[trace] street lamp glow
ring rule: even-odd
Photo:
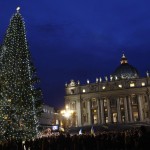
[[[61,111],[62,116],[66,117],[67,119],[73,114],[73,110],[70,110],[68,106],[69,105],[66,105],[66,109]]]
[[[64,115],[67,119],[68,118],[71,116],[71,113],[67,111],[64,113]]]
[[[66,110],[70,109],[69,108],[67,104],[66,106]]]

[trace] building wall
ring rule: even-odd
[[[89,80],[86,85],[82,85],[81,86],[79,82],[75,83],[72,79],[70,83],[66,85],[66,91],[65,102],[70,108],[70,109],[74,110],[76,115],[75,119],[75,123],[74,126],[82,126],[94,124],[117,123],[140,122],[145,122],[149,121],[150,117],[149,104],[150,78],[148,77],[144,77],[146,78],[131,79],[113,80],[112,79],[108,81],[108,79],[104,81],[99,80],[96,80],[96,83],[89,83]]]
[[[44,127],[45,125],[45,127],[48,126],[52,125],[54,114],[54,108],[47,105],[43,105],[42,108],[43,106],[43,112],[40,119],[40,125]]]

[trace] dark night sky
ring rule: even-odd
[[[45,103],[55,107],[61,107],[64,103],[64,85],[72,79],[76,80],[80,80],[82,84],[86,83],[87,77],[91,82],[95,82],[95,78],[101,76],[103,79],[105,75],[110,75],[120,63],[120,59],[122,55],[122,51],[124,51],[129,63],[136,67],[142,76],[145,76],[145,73],[150,67],[150,1],[148,0],[72,0],[0,0],[0,41],[2,41],[11,17],[16,10],[17,5],[21,7],[21,13],[26,23],[27,38],[29,43],[31,53],[34,64],[37,69],[38,76],[41,81],[41,86],[43,93]]]

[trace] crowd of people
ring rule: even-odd
[[[150,144],[150,134],[143,125],[141,128],[135,128],[119,131],[100,131],[93,134],[89,133],[77,134],[72,135],[72,134],[67,133],[51,134],[50,136],[46,137],[37,138],[23,141],[14,139],[9,140],[0,143],[0,150],[145,150]]]

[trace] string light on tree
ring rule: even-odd
[[[1,84],[0,93],[0,108],[1,112],[0,117],[0,140],[7,139],[14,137],[23,139],[30,138],[34,137],[37,133],[38,121],[38,117],[40,116],[42,108],[41,107],[41,91],[37,84],[39,80],[37,77],[31,58],[28,45],[27,44],[25,26],[23,19],[20,13],[19,14],[20,7],[17,7],[17,12],[12,17],[2,44],[0,51],[0,73],[1,71],[0,80],[0,86]]]

